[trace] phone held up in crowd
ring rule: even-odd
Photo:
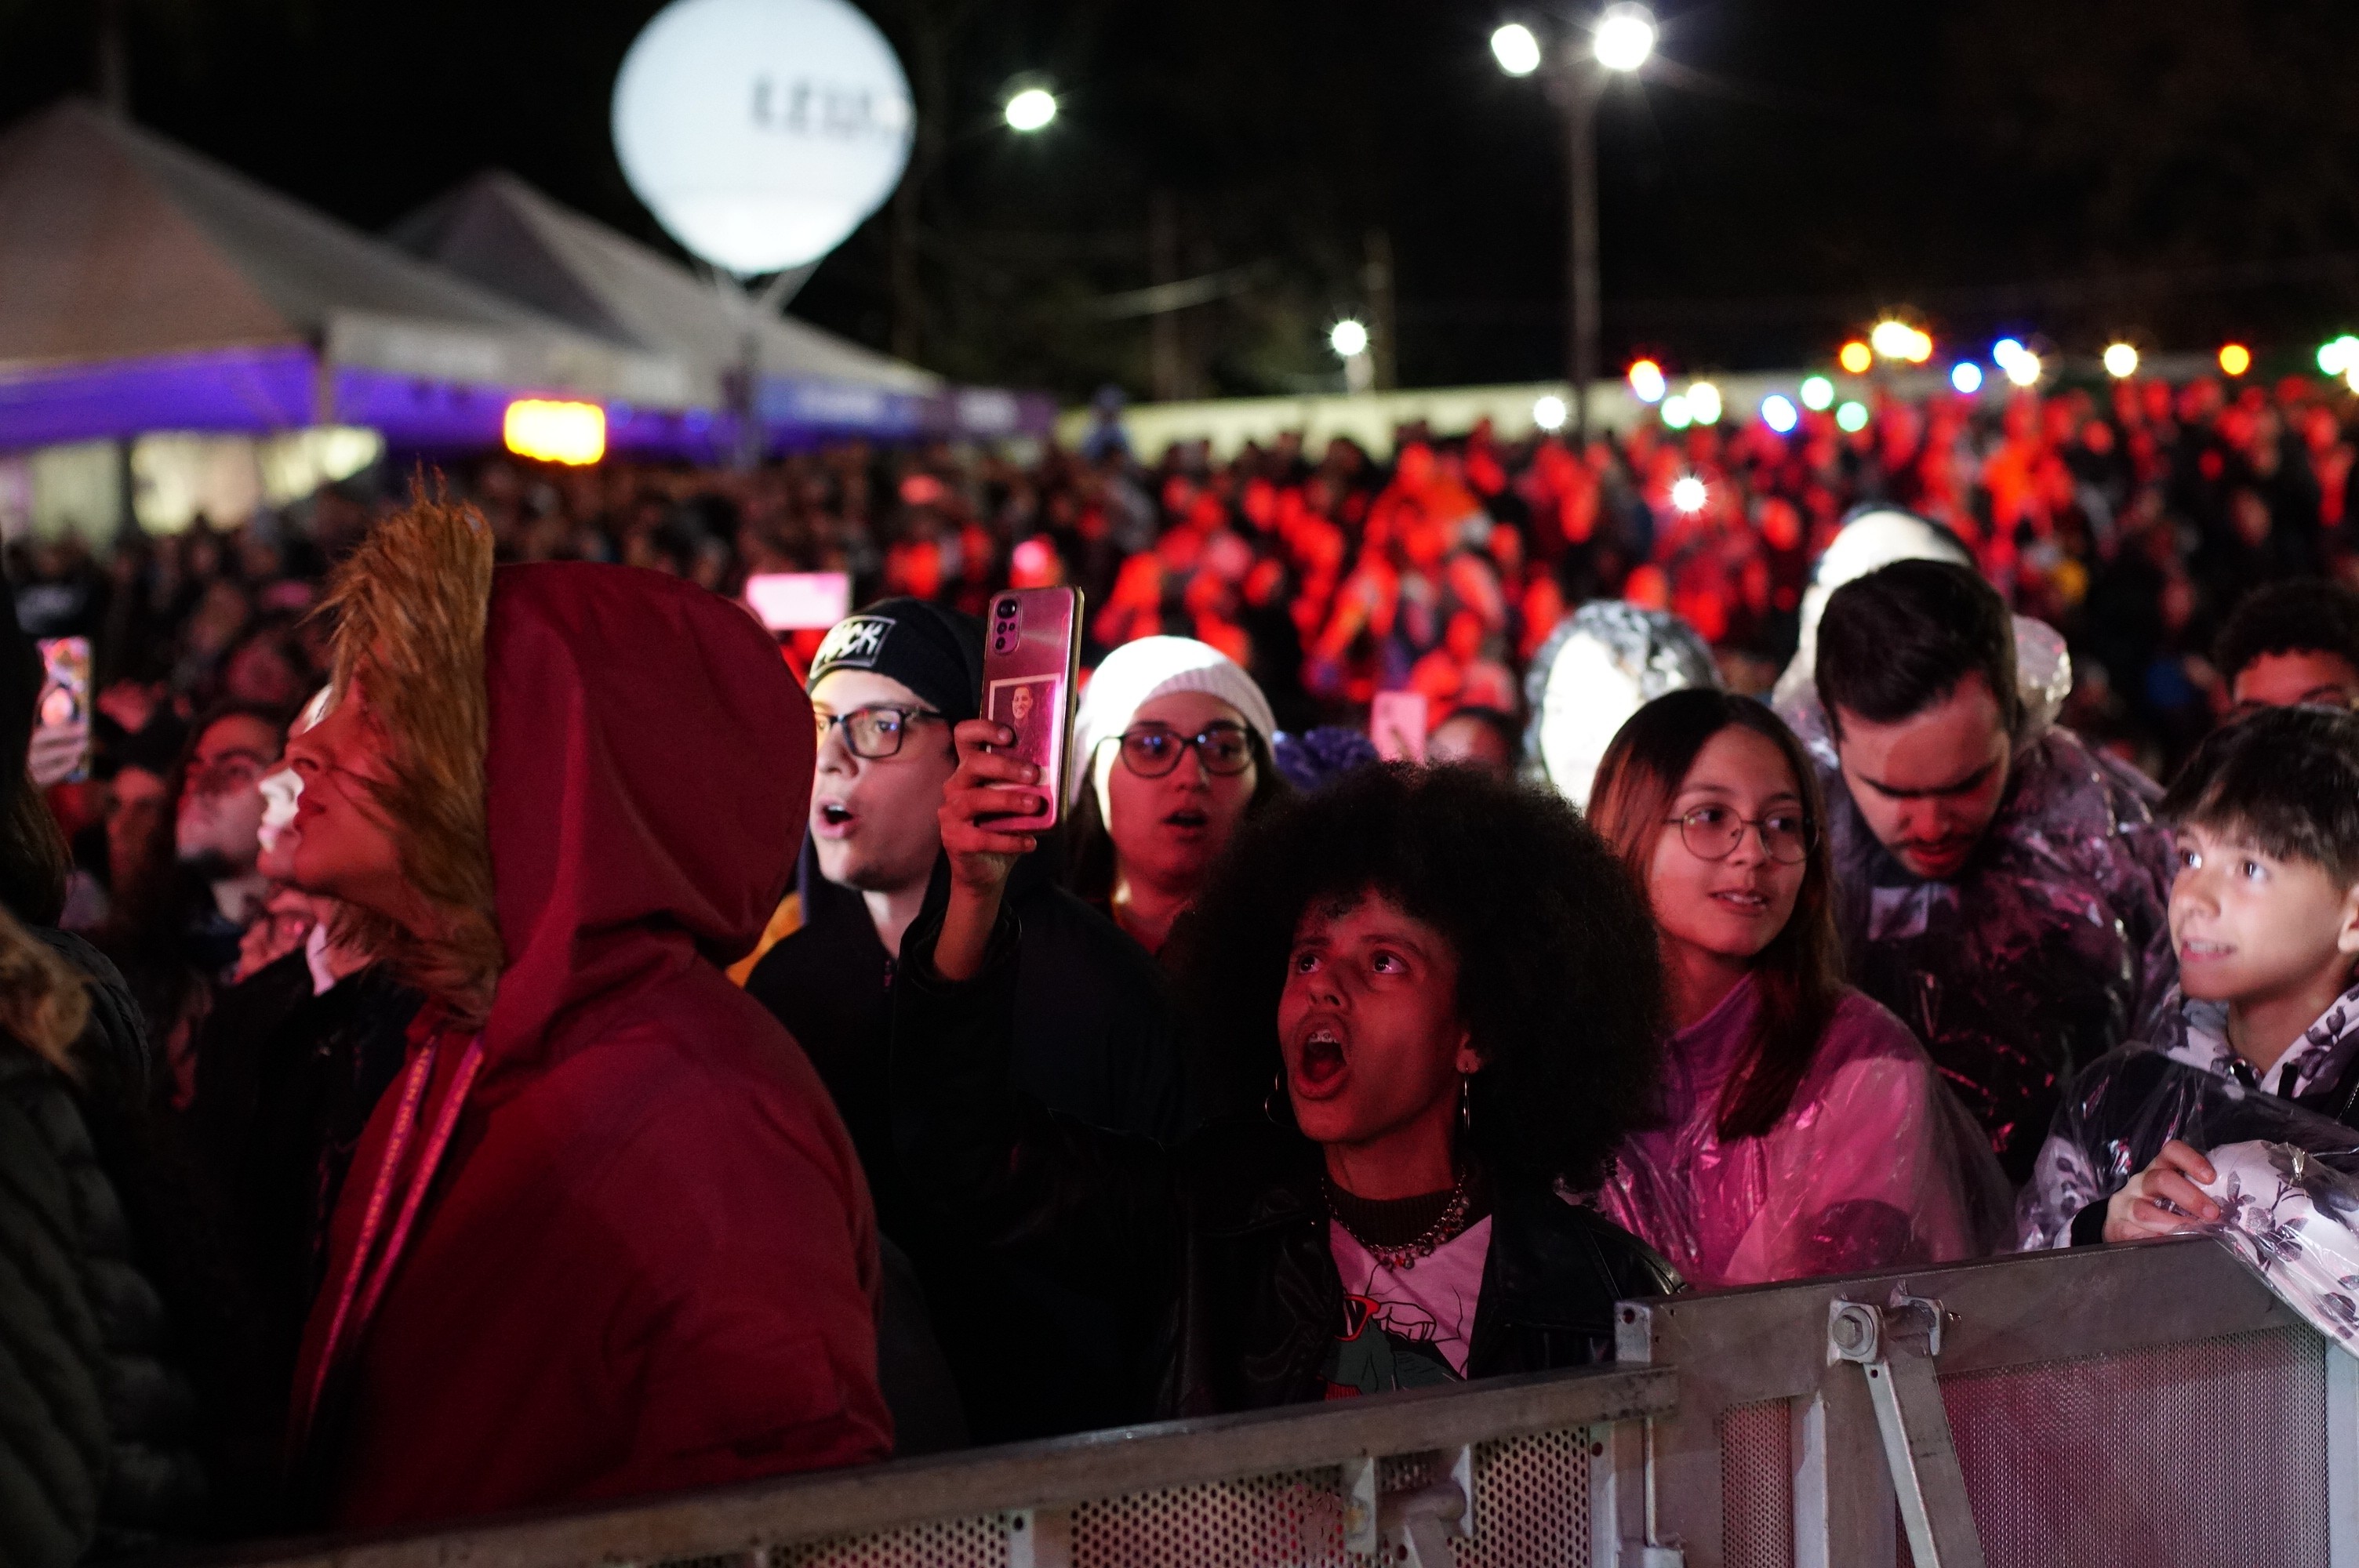
[[[984,716],[1013,730],[1016,740],[1003,750],[1038,767],[1043,809],[1037,814],[996,819],[994,826],[1004,831],[1041,833],[1058,825],[1063,802],[1078,671],[1082,594],[1070,587],[1006,590],[992,597],[984,662]]]

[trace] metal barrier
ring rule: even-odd
[[[2359,1568],[2359,1365],[2302,1324],[2223,1249],[2197,1241],[1995,1260],[1966,1266],[1626,1303],[1616,1367],[1115,1432],[404,1537],[286,1545],[236,1557],[256,1568],[1109,1568],[1416,1564],[1423,1568],[1837,1568],[2238,1564]]]

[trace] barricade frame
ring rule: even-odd
[[[1050,1568],[1061,1513],[1086,1503],[1306,1470],[1340,1468],[1347,1511],[1388,1459],[1436,1454],[1445,1475],[1454,1450],[1544,1433],[1579,1432],[1588,1457],[1589,1563],[1599,1568],[1723,1568],[1722,1417],[1740,1407],[1788,1400],[1794,1568],[1892,1568],[1897,1555],[1896,1489],[1863,1367],[1830,1354],[1829,1318],[1837,1304],[1919,1299],[1940,1306],[1936,1369],[1942,1378],[2188,1345],[2277,1329],[2318,1337],[2222,1245],[2192,1238],[1625,1303],[1619,1309],[1617,1365],[1319,1405],[1116,1429],[1069,1438],[398,1535],[250,1546],[205,1559],[251,1568],[613,1568],[704,1559],[760,1567],[773,1549],[974,1518],[1022,1520],[1010,1559]],[[2359,1359],[2332,1347],[2324,1354],[2329,1568],[2359,1568]]]
[[[1648,1419],[1643,1507],[1651,1525],[1645,1542],[1676,1551],[1687,1568],[1721,1568],[1724,1559],[1721,1421],[1733,1409],[1789,1400],[1794,1568],[1893,1568],[1897,1555],[1897,1498],[1863,1369],[1830,1356],[1825,1329],[1835,1305],[1916,1297],[1939,1302],[1945,1316],[1937,1369],[1944,1377],[2123,1354],[2284,1328],[2316,1335],[2223,1246],[2205,1238],[2013,1255],[1940,1269],[1899,1271],[1624,1303],[1617,1364],[1676,1366],[1681,1373],[1677,1408]],[[2331,1348],[2326,1357],[2328,1524],[2331,1568],[2359,1568],[2359,1361]],[[1626,1541],[1623,1553],[1615,1568],[1635,1568],[1641,1560]]]

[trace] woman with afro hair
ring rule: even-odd
[[[898,1141],[907,1169],[956,1222],[1119,1303],[1154,1350],[1155,1410],[1168,1417],[1256,1408],[1611,1359],[1615,1302],[1679,1289],[1678,1275],[1646,1246],[1561,1193],[1594,1185],[1609,1152],[1650,1102],[1664,986],[1646,904],[1610,849],[1561,800],[1466,769],[1368,769],[1246,823],[1217,869],[1180,940],[1200,1012],[1201,1096],[1218,1109],[1179,1146],[1111,1134],[1051,1114],[1008,1087],[1016,931],[1000,892],[1032,836],[996,831],[992,817],[1029,811],[1037,775],[987,719],[957,727],[961,761],[940,812],[951,868],[947,901],[909,933],[895,983],[894,1067]]]

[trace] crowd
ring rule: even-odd
[[[2125,384],[2004,405],[1881,403],[1866,428],[1641,430],[1590,448],[1408,431],[1388,468],[1345,442],[1136,460],[1111,426],[1034,460],[843,448],[743,473],[480,463],[379,502],[339,490],[231,532],[11,546],[14,627],[0,624],[0,1242],[27,1285],[0,1301],[0,1362],[40,1419],[0,1431],[0,1540],[38,1565],[210,1536],[417,1524],[1182,1416],[1610,1360],[1619,1299],[2213,1228],[2282,1273],[2285,1235],[2356,1206],[2331,1169],[2359,1114],[2359,594],[2348,586],[2346,404],[2314,388]],[[983,704],[984,605],[1007,585],[1083,587],[1087,677],[1057,795]],[[752,572],[845,571],[859,611],[779,644],[732,598]],[[1379,764],[1363,717],[1390,691],[1426,697],[1425,763]],[[93,712],[51,712],[37,637],[93,639]],[[2280,1281],[2328,1332],[2359,1333],[2349,1297]]]

